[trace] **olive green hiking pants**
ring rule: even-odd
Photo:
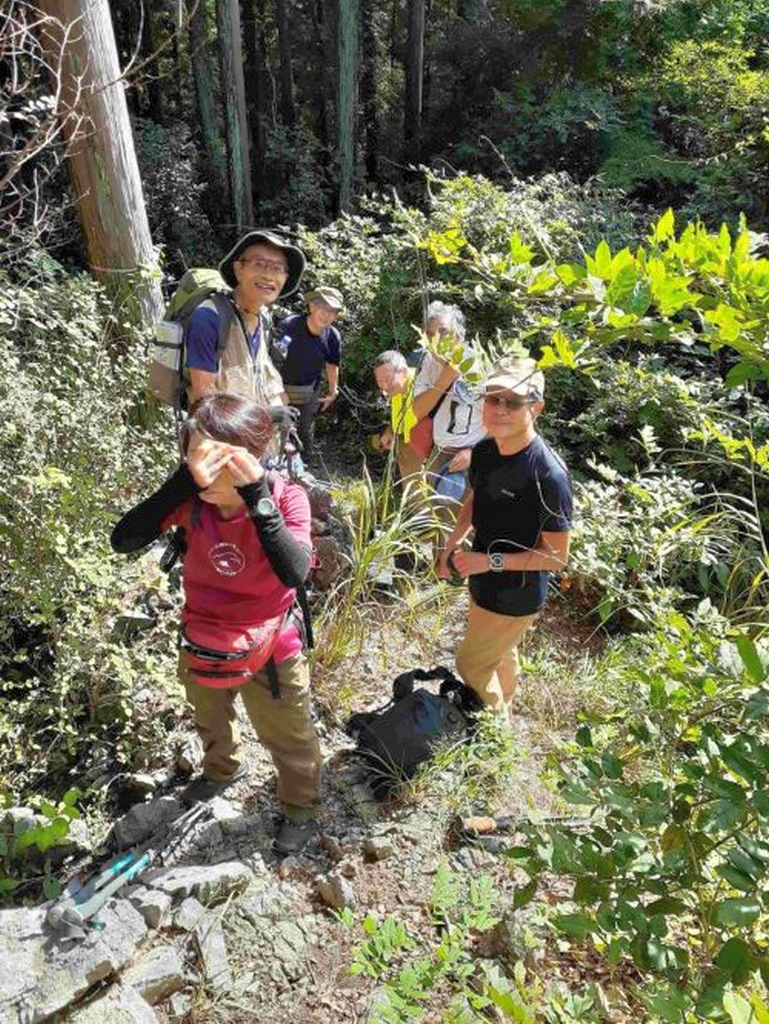
[[[277,773],[278,796],[291,817],[307,817],[313,812],[319,799],[321,756],[317,735],[311,718],[309,668],[304,654],[300,653],[276,666],[280,693],[279,699],[273,696],[266,671],[262,670],[241,686],[230,688],[215,688],[202,685],[189,674],[182,655],[179,665],[179,676],[194,711],[195,724],[204,749],[203,774],[214,781],[225,781],[235,773],[242,760],[235,706],[236,695],[241,694],[248,715],[259,739],[271,754]]]

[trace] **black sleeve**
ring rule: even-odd
[[[286,526],[280,511],[276,508],[272,513],[266,516],[252,517],[256,531],[272,568],[277,576],[286,586],[297,587],[304,583],[308,575],[311,564],[311,552],[309,548],[297,541]],[[259,483],[246,485],[237,489],[251,513],[255,510],[257,503],[263,498],[271,498],[268,480],[265,475]]]
[[[114,550],[120,553],[130,553],[144,548],[160,536],[162,522],[168,516],[183,502],[201,490],[190,473],[187,465],[183,463],[169,479],[152,495],[125,514],[114,528],[111,537],[111,543]]]

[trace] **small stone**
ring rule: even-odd
[[[352,878],[357,876],[358,870],[356,863],[349,859],[345,859],[340,861],[337,867],[338,873],[347,878]]]
[[[206,905],[224,897],[231,892],[241,892],[248,887],[251,875],[247,867],[238,861],[228,861],[220,864],[170,868],[161,868],[153,869],[145,873],[142,880],[148,885],[168,893],[177,900],[193,895]]]
[[[315,889],[322,900],[333,909],[341,910],[346,907],[353,908],[357,901],[354,891],[348,880],[337,874],[331,874],[318,877],[315,882]]]
[[[321,846],[333,860],[338,861],[342,860],[345,855],[344,851],[340,842],[336,837],[325,834],[320,839]]]
[[[189,1010],[191,1003],[189,994],[185,992],[177,992],[169,999],[169,1010],[171,1019],[180,1019],[185,1017]]]
[[[280,861],[277,868],[277,872],[280,878],[285,880],[290,877],[292,873],[296,870],[300,863],[299,858],[292,856],[287,856]]]
[[[117,616],[112,631],[112,640],[125,640],[130,638],[143,631],[153,628],[156,623],[156,618],[145,613],[137,612],[129,612]]]
[[[195,933],[206,979],[214,991],[222,991],[229,990],[232,986],[232,978],[229,971],[228,955],[223,931],[218,913],[208,912],[195,928]]]
[[[162,797],[149,803],[135,805],[120,819],[115,824],[112,831],[118,849],[128,848],[142,841],[162,826],[184,813],[185,807],[181,802],[171,797]]]
[[[174,916],[174,926],[186,932],[192,932],[205,915],[206,911],[205,907],[194,897],[189,896],[184,900]]]
[[[181,990],[186,984],[183,964],[176,950],[170,946],[154,949],[147,958],[129,968],[123,975],[122,982],[137,990],[149,1004],[154,1005],[164,1000],[177,991]]]
[[[223,833],[229,836],[243,836],[264,831],[264,819],[259,815],[246,815],[236,812],[234,817],[218,820]]]
[[[159,1019],[156,1013],[137,991],[128,986],[120,984],[108,989],[105,993],[84,1006],[76,1009],[67,1016],[67,1020],[74,1024],[148,1024],[158,1024]],[[36,1020],[43,1019],[36,1016]]]
[[[192,733],[187,735],[182,743],[176,760],[177,768],[182,772],[186,774],[192,774],[199,768],[202,763],[202,757],[203,753],[200,741],[196,733]]]
[[[172,899],[170,895],[166,893],[140,886],[136,892],[127,893],[124,889],[124,895],[128,896],[133,906],[143,915],[145,922],[149,928],[156,929],[160,927],[171,909]]]
[[[221,825],[226,822],[230,822],[242,819],[242,813],[228,801],[218,796],[209,801],[209,805],[213,819]]]
[[[395,846],[391,839],[381,836],[370,836],[364,842],[364,854],[369,860],[376,861],[381,861],[393,855],[395,851]]]
[[[128,775],[123,782],[125,786],[145,794],[153,792],[157,788],[158,780],[155,775],[142,772],[136,772]]]
[[[237,906],[239,913],[258,927],[266,920],[275,921],[289,914],[294,901],[295,891],[291,886],[287,886],[279,883],[270,886],[259,894],[254,896],[247,894],[239,900]]]

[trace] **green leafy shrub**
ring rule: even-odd
[[[136,599],[144,566],[117,559],[110,551],[109,534],[118,513],[131,504],[138,492],[156,485],[175,460],[170,424],[147,433],[141,428],[145,351],[138,339],[129,347],[108,342],[116,315],[98,285],[84,275],[67,275],[51,261],[39,261],[33,282],[19,287],[3,276],[0,300],[0,348],[3,370],[0,382],[0,584],[3,612],[0,618],[0,716],[5,744],[2,770],[6,786],[22,797],[29,787],[58,792],[67,789],[70,770],[77,775],[104,754],[108,763],[141,763],[173,723],[161,711],[171,700],[164,679],[169,672],[168,655],[159,658],[153,646],[166,640],[171,653],[170,628],[160,620],[161,638],[151,632],[144,641],[128,646],[115,636],[115,617]],[[144,689],[147,703],[137,702]]]
[[[766,722],[769,711],[766,658],[745,633],[730,634],[713,616],[699,627],[675,613],[661,618],[659,631],[627,653],[627,700],[610,714],[585,713],[568,761],[560,756],[556,770],[561,779],[561,797],[570,804],[591,809],[582,826],[524,827],[525,839],[508,852],[512,862],[530,877],[518,890],[517,905],[524,906],[553,875],[570,880],[571,900],[558,899],[552,923],[562,948],[589,949],[616,973],[630,963],[641,977],[633,997],[656,1019],[675,1022],[687,1019],[733,1020],[734,989],[769,976],[764,928],[769,898],[769,848],[765,841],[769,810]],[[757,1020],[768,1011],[753,995]]]

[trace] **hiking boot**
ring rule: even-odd
[[[248,773],[248,767],[244,762],[236,770],[231,777],[225,780],[218,781],[210,779],[203,775],[194,780],[181,791],[180,798],[184,804],[191,806],[196,803],[210,800],[219,795],[232,785],[246,777]]]
[[[313,819],[295,821],[288,818],[284,818],[279,828],[273,844],[275,851],[282,856],[298,855],[310,839],[317,835],[319,828],[317,822]]]

